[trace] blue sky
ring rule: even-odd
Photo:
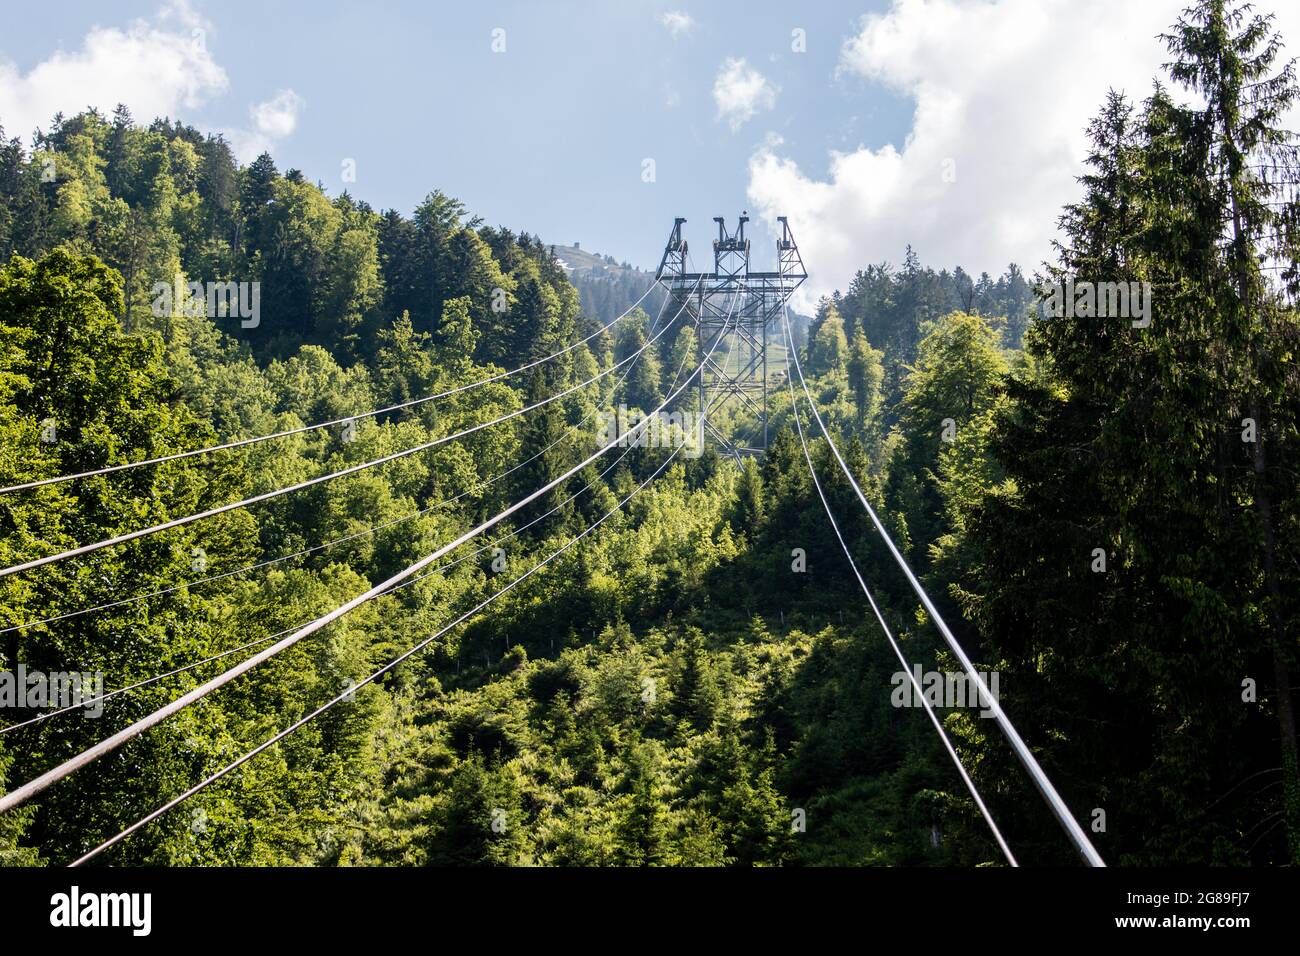
[[[248,123],[248,108],[288,88],[302,99],[294,131],[271,145],[280,167],[296,166],[337,193],[344,157],[357,160],[354,193],[379,207],[408,211],[433,187],[455,195],[485,219],[650,266],[656,263],[674,216],[684,216],[702,246],[715,214],[735,215],[746,206],[747,160],[771,129],[781,132],[790,154],[813,170],[826,168],[828,146],[880,145],[907,133],[910,102],[852,76],[835,80],[839,48],[869,4],[820,4],[797,12],[789,3],[728,2],[704,4],[537,2],[467,4],[264,2],[194,3],[191,10],[210,22],[205,45],[229,78],[228,88],[180,114],[202,129],[235,128]],[[93,26],[125,28],[135,19],[156,20],[157,2],[76,2],[25,6],[22,18],[7,18],[0,54],[26,73],[60,50],[76,52]],[[719,115],[711,90],[720,66],[728,57],[743,58],[780,90],[774,108],[735,131]],[[694,23],[674,36],[659,16],[685,10]],[[806,30],[806,53],[791,52],[791,30]],[[492,30],[505,29],[506,52],[492,53]],[[656,182],[642,183],[642,160],[655,159]]]
[[[1168,56],[1156,36],[1174,21],[1185,0],[841,0],[799,5],[769,1],[388,3],[170,0],[25,4],[0,33],[0,124],[25,138],[55,112],[126,102],[141,121],[163,113],[229,136],[245,159],[268,147],[282,168],[296,167],[337,194],[345,159],[357,163],[352,192],[377,207],[408,211],[435,187],[457,197],[482,219],[647,266],[656,265],[674,216],[684,216],[695,249],[706,254],[714,215],[751,210],[757,262],[769,257],[771,222],[788,214],[810,274],[801,302],[848,284],[855,270],[877,261],[899,262],[909,242],[927,265],[1000,273],[1013,259],[1032,274],[1049,254],[1061,205],[1076,198],[1086,145],[1084,129],[1111,86],[1141,100]],[[1300,3],[1274,6],[1290,54],[1300,53]],[[642,181],[645,159],[655,162],[655,182]],[[492,52],[496,29],[504,30],[505,52]],[[803,31],[806,52],[792,49],[795,29]]]

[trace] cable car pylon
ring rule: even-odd
[[[713,243],[713,272],[689,272],[688,245],[681,232],[686,218],[676,218],[655,279],[696,326],[697,358],[703,364],[698,383],[700,409],[707,409],[735,402],[746,407],[761,424],[754,447],[736,444],[705,417],[705,429],[724,453],[738,459],[765,452],[768,446],[768,353],[769,329],[780,323],[786,303],[807,275],[786,217],[778,217],[777,271],[753,271],[750,267],[750,240],[744,235],[749,216],[742,212],[734,232],[728,230],[723,217],[713,217],[719,231]],[[735,336],[731,348],[740,350],[739,362],[705,357],[702,346],[729,328]],[[737,296],[741,297],[740,309],[733,313],[727,305]]]

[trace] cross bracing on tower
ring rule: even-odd
[[[768,443],[768,345],[771,333],[781,320],[782,311],[794,291],[808,277],[786,217],[778,217],[777,271],[755,271],[750,268],[750,240],[744,235],[748,214],[741,215],[734,231],[728,231],[723,217],[714,217],[718,232],[713,244],[713,271],[691,272],[688,265],[688,244],[681,233],[685,218],[676,219],[655,278],[696,327],[697,349],[702,368],[698,383],[700,409],[743,406],[761,425],[754,446],[737,444],[706,417],[705,428],[724,453],[738,458],[766,451]],[[702,344],[724,334],[730,337],[727,352],[714,358],[704,358]],[[729,305],[739,295],[740,307],[734,310]]]

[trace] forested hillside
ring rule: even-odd
[[[102,672],[106,691],[102,716],[6,708],[0,742],[0,789],[12,788],[199,684],[269,640],[359,594],[569,469],[600,446],[599,411],[658,406],[694,368],[695,332],[651,300],[599,333],[641,294],[612,282],[606,300],[580,294],[549,244],[480,220],[450,196],[434,191],[409,215],[324,190],[266,155],[240,167],[223,139],[167,119],[140,126],[125,111],[57,118],[32,144],[0,140],[0,487],[336,420],[339,425],[218,453],[0,495],[0,566],[6,567],[393,454],[543,401],[631,358],[665,322],[669,331],[615,374],[469,436],[289,495],[0,579],[0,649],[6,670]],[[1153,322],[1037,315],[1034,281],[1014,264],[999,278],[928,268],[909,247],[899,265],[867,264],[812,316],[800,357],[817,405],[862,486],[980,667],[1000,672],[1001,700],[1109,862],[1300,863],[1300,797],[1290,696],[1300,612],[1300,382],[1297,377],[1295,152],[1277,121],[1298,90],[1265,21],[1217,17],[1210,2],[1171,30],[1169,75],[1140,103],[1114,93],[1088,126],[1092,148],[1079,203],[1062,211],[1059,253],[1041,277],[1151,283]],[[430,636],[608,514],[595,531],[419,654],[103,855],[108,864],[980,865],[1000,862],[997,848],[922,712],[891,701],[897,669],[822,510],[793,427],[785,367],[775,368],[771,446],[765,458],[679,457],[650,482],[670,451],[641,447],[597,461],[413,583],[374,600],[0,819],[0,863],[64,864],[300,718],[418,641]],[[943,720],[1022,863],[1070,863],[1075,857],[990,720],[956,707]],[[926,669],[956,668],[821,439],[811,456],[850,546],[908,657]],[[259,282],[258,316],[203,314],[183,291],[160,309],[157,284]],[[440,392],[441,400],[351,422],[349,416]],[[741,435],[757,423],[733,405],[714,424]],[[560,358],[472,389],[454,390],[558,352]]]
[[[566,275],[579,294],[582,311],[605,326],[628,310],[638,305],[654,316],[658,314],[667,306],[667,294],[660,288],[655,287],[654,273],[636,268],[625,262],[620,264],[610,256],[596,255],[581,249],[579,243],[564,246],[550,245],[549,249],[565,270]]]

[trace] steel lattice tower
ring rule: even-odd
[[[808,277],[785,216],[777,217],[782,231],[777,242],[777,272],[759,272],[750,270],[750,241],[743,235],[749,216],[741,214],[735,233],[728,233],[723,217],[715,217],[719,235],[713,243],[714,270],[704,273],[687,271],[688,244],[681,235],[685,218],[676,219],[655,278],[668,292],[674,310],[683,309],[696,326],[697,364],[703,363],[699,383],[700,412],[706,413],[733,399],[747,406],[762,423],[760,447],[741,447],[719,432],[705,414],[705,427],[727,454],[737,457],[766,450],[768,443],[768,386],[767,349],[770,326],[779,322],[790,295]],[[732,338],[726,360],[704,357],[715,337],[730,334]],[[740,358],[738,369],[727,370],[733,356]]]

